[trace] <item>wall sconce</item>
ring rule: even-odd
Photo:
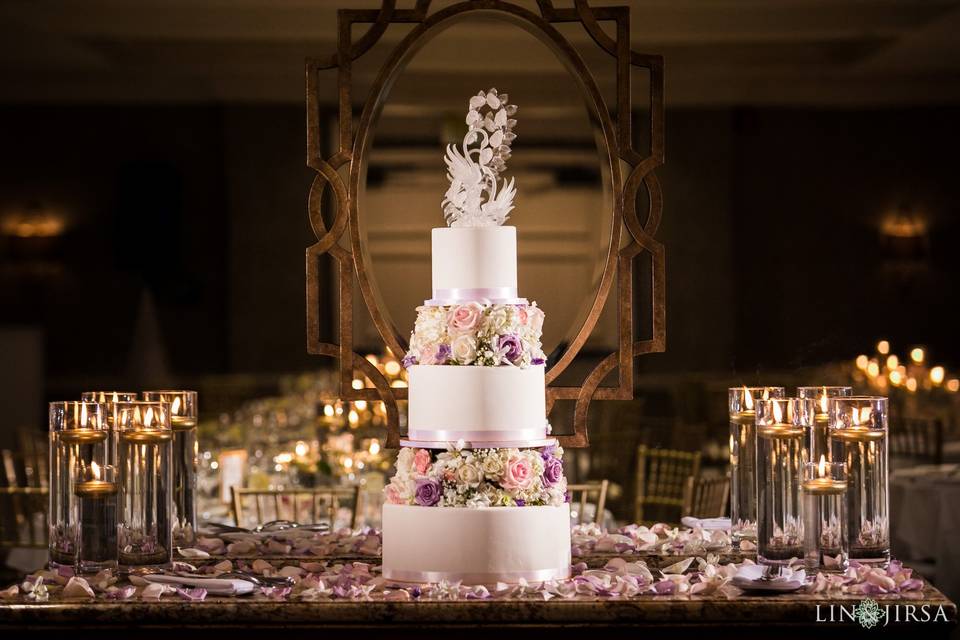
[[[886,215],[883,219],[880,226],[880,234],[881,246],[887,259],[902,261],[922,261],[928,259],[929,247],[928,222],[924,216],[902,205],[894,211]]]

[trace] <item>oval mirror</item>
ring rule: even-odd
[[[393,85],[373,130],[365,177],[361,175],[358,209],[367,249],[372,281],[384,303],[384,310],[405,341],[413,326],[417,308],[431,293],[430,229],[445,225],[440,202],[448,186],[443,158],[445,144],[463,142],[468,98],[481,89],[497,88],[519,106],[513,152],[504,175],[516,179],[517,197],[508,223],[518,228],[518,274],[520,295],[537,302],[547,315],[542,343],[551,365],[557,361],[581,327],[596,296],[608,249],[613,204],[602,174],[606,152],[576,80],[557,56],[531,33],[508,21],[471,15],[430,39],[410,60]],[[584,349],[608,353],[617,347],[616,305],[608,301],[615,313],[604,313]],[[355,342],[358,348],[382,344],[358,291],[354,303]]]

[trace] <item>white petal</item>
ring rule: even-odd
[[[469,104],[469,108],[472,110],[477,109],[481,107],[486,103],[486,99],[484,95],[478,95],[470,98]]]
[[[505,109],[500,109],[496,114],[494,120],[494,124],[498,127],[503,127],[507,125],[507,115]]]
[[[495,109],[500,108],[501,103],[499,97],[492,93],[488,93],[486,96],[486,103],[490,108]]]
[[[503,132],[499,130],[492,134],[489,140],[490,146],[495,148],[500,147],[503,141]]]

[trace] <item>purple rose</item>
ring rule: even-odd
[[[449,359],[451,355],[451,349],[450,345],[445,343],[438,346],[436,357],[436,364],[445,364]]]
[[[417,358],[411,353],[407,353],[404,357],[402,361],[402,366],[405,368],[409,368],[410,366],[418,364]]]
[[[421,478],[416,481],[415,498],[415,503],[420,506],[434,506],[440,501],[441,493],[440,483],[434,479],[426,478]]]
[[[544,469],[542,477],[543,484],[548,487],[552,486],[562,479],[563,475],[563,469],[561,461],[553,457],[549,457],[544,462]]]
[[[523,346],[518,336],[511,334],[500,336],[498,344],[498,348],[510,362],[515,363],[521,359],[523,354]]]
[[[525,500],[518,498],[516,499],[515,500],[515,505],[519,507],[522,507],[526,505]]]
[[[542,358],[534,358],[531,360],[531,364],[535,366],[543,365],[546,361]]]
[[[553,457],[557,449],[556,445],[549,445],[540,449],[541,457],[545,461]]]

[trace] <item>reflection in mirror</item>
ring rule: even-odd
[[[583,100],[578,83],[550,49],[526,31],[505,21],[471,17],[442,32],[419,50],[396,80],[374,131],[365,180],[358,205],[368,245],[370,269],[386,308],[400,335],[406,340],[415,320],[415,310],[431,293],[430,229],[445,225],[440,202],[448,186],[443,158],[445,144],[462,142],[468,99],[479,90],[497,86],[519,106],[517,136],[505,175],[515,177],[517,188],[516,207],[507,223],[518,228],[518,274],[520,295],[537,302],[547,314],[542,347],[554,364],[581,326],[594,299],[606,259],[612,205],[602,168],[602,140]],[[608,353],[616,348],[616,303],[612,299],[583,352]],[[356,313],[354,330],[356,343],[374,348],[382,342],[364,313]],[[358,291],[355,309],[365,309]]]

